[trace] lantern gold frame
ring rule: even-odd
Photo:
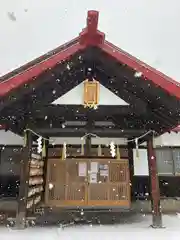
[[[92,80],[94,81],[89,81],[88,79],[84,81],[84,105],[85,109],[87,107],[96,109],[99,103],[99,97],[100,87],[99,82],[94,79]]]

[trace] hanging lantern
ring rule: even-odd
[[[121,156],[120,155],[120,150],[118,145],[117,144],[116,153],[117,151],[116,156],[117,160],[120,160]]]
[[[96,109],[99,103],[99,88],[100,90],[99,82],[94,79],[91,81],[89,81],[88,79],[84,81],[84,105],[85,109],[87,107]]]

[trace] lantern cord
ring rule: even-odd
[[[156,131],[150,130],[149,131],[142,135],[136,138],[130,139],[132,140],[127,140],[127,142],[130,142],[137,141],[142,138],[152,133],[153,133],[153,138],[154,136],[154,132]],[[90,135],[98,138],[102,138],[97,135],[92,133],[88,133],[81,137],[82,140],[88,136]]]
[[[39,137],[40,137],[45,140],[49,141],[49,139],[41,136],[41,135],[37,133],[31,129],[28,128],[23,131],[26,132],[28,131]]]
[[[101,138],[97,135],[92,133],[88,133],[81,137],[82,140],[88,136],[89,136],[89,135],[94,137]]]
[[[129,140],[127,140],[127,142],[131,142],[136,141],[138,142],[138,140],[150,134],[151,133],[153,133],[153,138],[154,136],[154,132],[155,131],[151,130],[142,135],[136,138]]]
[[[155,131],[151,130],[142,135],[136,138],[129,140],[127,140],[127,142],[131,142],[136,141],[152,133],[153,133],[153,137],[154,136],[154,132]],[[41,136],[41,135],[32,130],[33,129],[28,128],[24,130],[24,132],[29,131],[33,133],[35,135],[39,137],[42,137],[42,139],[50,141],[48,140],[50,139]],[[100,137],[96,134],[92,133],[88,133],[81,137],[82,140],[88,136],[90,135],[97,138],[102,138]]]

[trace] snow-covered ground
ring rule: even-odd
[[[158,229],[153,229],[149,226],[151,223],[151,216],[142,216],[134,219],[133,222],[114,225],[104,225],[94,226],[90,225],[82,226],[76,226],[68,227],[63,230],[59,228],[55,227],[51,228],[50,227],[40,228],[31,228],[24,230],[19,231],[6,228],[0,228],[0,239],[3,240],[25,240],[41,240],[39,239],[48,240],[85,240],[117,240],[121,239],[126,240],[132,239],[135,240],[139,240],[143,239],[147,240],[152,239],[150,240],[163,239],[161,240],[171,239],[172,240],[179,239],[180,231],[180,219],[177,214],[177,216],[163,216],[163,221],[166,228]]]

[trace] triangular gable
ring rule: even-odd
[[[161,73],[135,58],[116,46],[105,40],[105,34],[97,30],[98,22],[98,11],[89,11],[87,19],[87,25],[85,29],[80,33],[79,37],[68,43],[62,46],[57,50],[43,56],[35,60],[19,69],[13,72],[13,74],[8,74],[0,79],[2,80],[0,90],[0,96],[2,97],[7,95],[10,91],[28,83],[32,82],[35,78],[43,72],[47,70],[56,66],[60,62],[64,61],[68,59],[73,55],[82,50],[90,46],[95,46],[101,49],[105,53],[117,61],[128,66],[129,67],[134,70],[141,73],[142,79],[147,80],[147,79],[159,86],[167,92],[175,96],[180,99],[180,90],[179,83]]]
[[[81,83],[70,91],[65,94],[59,98],[52,102],[52,104],[59,105],[79,105],[83,104],[83,97],[84,85],[85,84]],[[100,92],[99,101],[99,105],[130,105],[127,103],[122,99],[117,96],[108,89],[101,84],[100,85]]]

